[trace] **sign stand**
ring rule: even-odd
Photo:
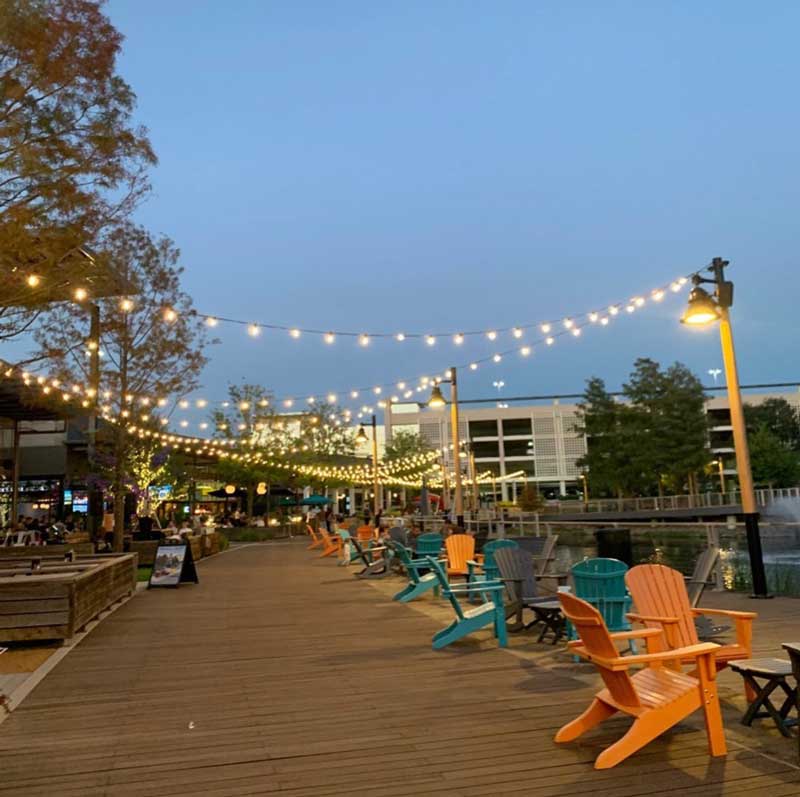
[[[153,569],[148,584],[148,589],[155,587],[176,587],[181,583],[193,582],[200,583],[193,558],[190,544],[187,542],[159,545],[156,552]]]

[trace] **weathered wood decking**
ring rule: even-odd
[[[0,795],[249,795],[253,794],[326,795],[552,795],[722,795],[783,797],[800,793],[794,745],[764,731],[736,727],[736,706],[725,713],[730,751],[727,759],[709,760],[699,721],[680,727],[612,771],[595,772],[591,765],[598,752],[624,729],[625,721],[613,721],[581,743],[556,747],[551,741],[556,728],[584,708],[598,681],[592,672],[555,649],[516,636],[509,651],[498,650],[486,634],[436,654],[429,647],[441,610],[432,600],[409,606],[390,602],[388,584],[359,582],[329,559],[319,560],[298,544],[248,546],[201,564],[201,584],[139,595],[108,619],[74,650],[0,727]],[[797,603],[784,600],[786,620],[779,633],[794,629]],[[733,676],[725,675],[725,694],[736,695],[740,687]],[[780,614],[777,601],[768,610]]]

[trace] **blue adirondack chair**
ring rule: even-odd
[[[599,610],[609,631],[614,632],[626,631],[632,629],[626,617],[631,608],[631,599],[625,584],[625,575],[628,569],[627,565],[619,560],[607,558],[592,558],[578,563],[572,567],[572,573],[576,596],[586,601]],[[574,627],[570,625],[568,633],[571,639],[576,638]]]
[[[439,596],[439,582],[435,573],[430,571],[428,558],[414,558],[411,550],[402,544],[388,538],[385,542],[388,549],[392,551],[394,558],[404,567],[409,579],[409,584],[394,596],[394,600],[402,602],[409,602],[420,596],[429,590],[433,590],[435,595]]]
[[[438,533],[426,533],[417,537],[415,545],[415,553],[417,557],[430,556],[438,557],[441,552],[444,542],[443,537]]]
[[[499,581],[486,581],[477,586],[485,602],[477,606],[465,610],[458,601],[458,594],[469,594],[472,588],[467,585],[450,587],[444,567],[440,562],[432,557],[426,557],[429,567],[436,578],[442,590],[442,595],[449,600],[456,616],[455,620],[448,626],[434,635],[432,643],[433,649],[440,649],[468,635],[489,625],[493,626],[493,631],[500,647],[507,647],[507,635],[502,594],[505,586]]]

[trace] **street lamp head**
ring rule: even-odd
[[[368,442],[368,438],[363,424],[361,424],[356,435],[355,440],[356,444],[362,444]]]
[[[692,326],[705,326],[720,319],[721,315],[718,305],[708,292],[698,285],[695,285],[689,295],[687,308],[681,319],[681,323]]]
[[[445,406],[447,402],[441,392],[439,385],[434,385],[427,406],[434,409],[441,408]]]

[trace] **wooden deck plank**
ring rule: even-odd
[[[487,633],[438,653],[430,650],[430,639],[447,611],[433,600],[407,607],[388,600],[396,584],[360,582],[328,560],[316,559],[297,544],[245,547],[201,564],[201,585],[145,593],[122,607],[56,667],[0,729],[0,795],[117,795],[135,797],[151,794],[359,796],[528,794],[537,797],[601,793],[606,797],[634,797],[651,793],[655,777],[665,794],[785,797],[800,792],[800,772],[791,758],[768,758],[735,728],[737,679],[726,676],[726,724],[731,750],[726,760],[709,760],[700,718],[679,727],[612,771],[596,772],[591,766],[598,752],[622,733],[627,723],[616,719],[578,743],[556,747],[551,740],[558,727],[585,707],[598,682],[591,668],[573,665],[563,651],[514,636],[510,651],[500,651]],[[771,604],[770,637],[793,630],[792,610],[778,611]],[[757,649],[776,651],[758,635]],[[730,605],[739,596],[713,596]]]

